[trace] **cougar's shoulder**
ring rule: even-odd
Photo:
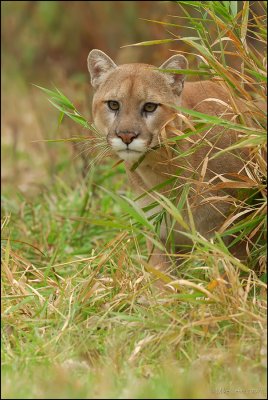
[[[223,103],[226,103],[226,105],[230,106],[230,97],[227,91],[220,83],[209,80],[204,81],[186,82],[182,94],[182,106],[189,109],[194,109],[200,112],[212,115],[216,114],[225,107]],[[221,100],[222,102],[217,102],[217,100]]]

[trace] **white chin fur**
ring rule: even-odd
[[[118,155],[120,158],[124,160],[129,162],[133,162],[139,159],[144,152],[145,154],[146,148],[145,141],[141,139],[134,139],[128,146],[119,138],[112,138],[110,142],[113,149]]]
[[[129,146],[128,146],[130,150],[133,150],[141,152],[145,152],[146,150],[146,145],[144,140],[140,139],[134,139],[130,144]]]
[[[119,151],[117,151],[117,155],[122,159],[125,161],[130,162],[134,162],[138,160],[142,155],[144,153],[140,152],[123,150]]]

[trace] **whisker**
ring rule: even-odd
[[[94,125],[92,123],[91,125],[91,129],[95,134],[96,136],[100,138],[104,138],[104,135],[98,131]]]
[[[88,168],[92,168],[93,164],[94,165],[103,158],[104,158],[104,156],[108,154],[110,150],[110,148],[107,148],[105,149],[101,152],[93,159],[91,161],[88,165]]]
[[[105,141],[101,141],[103,142],[92,144],[94,145],[88,145],[85,143],[81,144],[80,142],[78,147],[84,147],[79,153],[75,155],[73,159],[75,159],[85,153],[89,154],[90,151],[94,152],[93,151],[98,148],[103,149],[105,149],[107,146],[107,142]]]

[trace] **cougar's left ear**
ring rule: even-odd
[[[91,78],[91,83],[94,88],[97,89],[101,84],[104,80],[106,75],[117,67],[117,66],[110,57],[100,50],[96,49],[93,49],[89,54],[87,60],[87,64],[88,68]]]
[[[179,55],[174,55],[172,56],[162,64],[159,68],[162,69],[170,69],[174,70],[178,69],[180,70],[184,69],[188,69],[188,62],[186,58],[182,55],[177,54]],[[182,91],[185,78],[185,75],[181,73],[177,74],[178,73],[168,73],[167,71],[166,75],[169,79],[171,85],[176,94],[179,95]]]

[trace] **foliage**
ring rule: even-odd
[[[167,39],[174,44],[184,42],[201,60],[199,67],[188,71],[189,75],[202,79],[208,75],[224,82],[232,97],[239,97],[250,105],[250,115],[257,127],[250,126],[246,117],[237,111],[237,121],[226,121],[189,110],[177,109],[186,115],[189,125],[183,136],[192,138],[197,132],[217,124],[241,132],[236,147],[250,149],[250,156],[244,169],[243,178],[233,177],[225,183],[241,189],[241,198],[214,241],[205,240],[190,225],[187,233],[194,243],[193,250],[185,256],[176,277],[160,274],[147,261],[145,238],[154,234],[155,245],[161,247],[156,227],[163,216],[157,213],[151,219],[136,207],[129,189],[125,189],[124,166],[106,160],[96,163],[108,154],[100,135],[62,91],[43,89],[59,112],[58,125],[68,117],[84,128],[83,134],[48,141],[60,141],[59,146],[67,146],[70,141],[79,142],[81,152],[96,150],[96,157],[90,154],[90,166],[85,177],[76,178],[76,183],[64,181],[57,175],[51,184],[30,201],[18,192],[17,199],[3,195],[2,248],[2,327],[3,397],[67,398],[242,398],[265,398],[265,374],[266,270],[266,162],[265,112],[258,102],[266,99],[266,72],[265,59],[258,49],[266,39],[265,2],[257,2],[264,14],[257,17],[247,1],[201,2],[177,1],[178,16],[170,17],[173,22],[155,21],[150,22],[174,30]],[[252,245],[248,264],[244,265],[232,256],[223,239],[226,234],[233,234],[233,242],[244,240]],[[181,222],[180,208],[187,203],[188,186],[184,187],[180,204],[174,205],[172,197],[156,196],[154,187],[152,205],[161,204],[168,215]],[[153,284],[156,278],[161,278],[170,290],[160,294]],[[192,35],[177,35],[182,20]],[[158,40],[134,45],[158,45],[162,41]],[[255,46],[247,44],[249,34],[253,37]],[[239,60],[236,68],[229,58]]]

